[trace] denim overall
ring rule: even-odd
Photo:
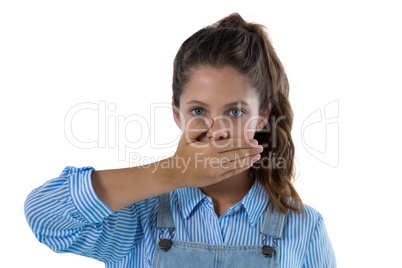
[[[152,267],[166,267],[168,268],[187,267],[195,268],[204,267],[210,268],[214,267],[218,268],[231,267],[241,267],[256,268],[261,267],[270,268],[279,267],[279,258],[280,250],[276,246],[276,240],[281,239],[287,215],[283,215],[273,206],[272,201],[268,203],[262,231],[261,234],[264,238],[263,245],[251,246],[238,246],[209,244],[196,242],[188,242],[172,239],[172,233],[175,228],[169,201],[169,193],[159,195],[159,205],[157,217],[157,228],[160,232],[159,238],[155,250]],[[164,238],[161,237],[164,228],[169,229],[170,238]],[[267,236],[273,237],[274,246],[266,245]]]

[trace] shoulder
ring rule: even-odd
[[[160,203],[159,196],[164,195],[168,195],[170,200],[170,203],[174,202],[175,196],[176,198],[175,190],[160,195],[154,196],[150,198],[143,200],[142,200],[131,205],[132,209],[135,209],[138,214],[141,221],[144,225],[155,225],[157,217],[159,207]]]
[[[298,234],[305,237],[307,239],[312,236],[316,228],[323,222],[323,218],[322,214],[310,205],[304,204],[304,212],[299,213],[289,210],[287,216],[287,223],[288,229],[293,230],[298,230]]]
[[[148,198],[144,200],[139,201],[131,205],[137,210],[138,213],[143,215],[144,216],[149,216],[149,215],[154,213],[157,212],[159,201],[159,196],[153,196],[155,197]]]
[[[156,214],[158,210],[159,206],[159,196],[164,195],[168,195],[170,200],[170,204],[171,204],[178,200],[176,190],[174,190],[163,194],[159,195],[143,200],[140,201],[133,204],[132,205],[137,211],[149,216],[151,214]]]
[[[298,248],[303,258],[303,267],[336,267],[336,262],[334,253],[324,222],[322,214],[311,206],[304,204],[304,213],[297,213],[289,210],[287,220],[287,227],[284,231],[284,238],[295,243],[294,248]]]
[[[311,206],[307,204],[303,204],[304,208],[304,214],[302,210],[301,213],[299,213],[289,210],[288,211],[287,217],[290,219],[296,219],[299,221],[305,221],[316,222],[320,219],[322,219],[322,214],[314,208]]]

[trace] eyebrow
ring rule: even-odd
[[[233,106],[239,104],[246,106],[251,106],[248,103],[242,100],[240,100],[230,103],[224,105],[225,108],[231,106]],[[194,100],[187,102],[187,106],[189,104],[195,103],[196,104],[202,105],[206,107],[209,107],[209,105],[200,101]]]

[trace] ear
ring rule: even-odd
[[[181,129],[180,124],[181,126],[180,121],[180,115],[179,108],[178,108],[173,104],[173,100],[172,103],[172,108],[174,120],[177,126]]]
[[[263,117],[263,118],[260,119],[256,127],[256,132],[260,131],[265,127],[269,120],[269,116],[271,108],[271,104],[269,104],[269,105]]]

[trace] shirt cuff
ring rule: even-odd
[[[92,186],[91,173],[96,169],[91,166],[87,166],[79,168],[70,166],[67,166],[63,171],[59,177],[69,177],[69,188],[72,200],[74,204],[83,217],[85,219],[90,223],[99,223],[105,218],[114,213],[104,202],[99,199],[94,190]]]

